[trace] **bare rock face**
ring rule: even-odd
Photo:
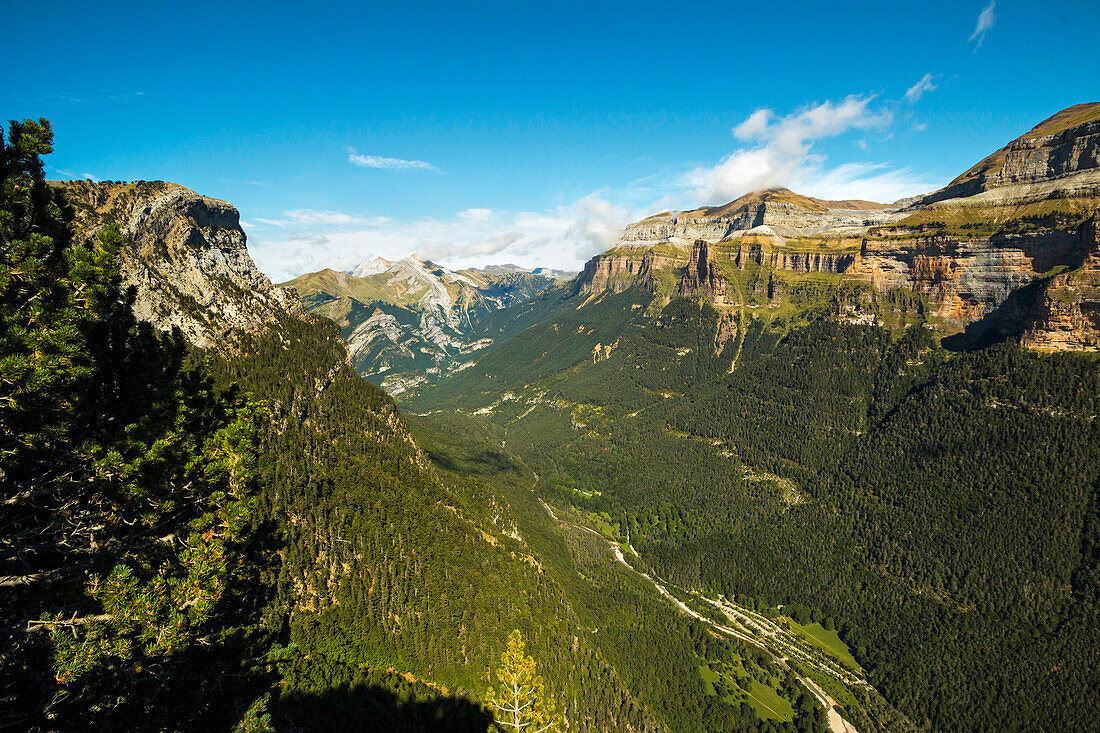
[[[850,239],[838,240],[838,251],[822,252],[800,251],[792,251],[775,246],[773,242],[767,239],[762,239],[749,243],[732,245],[730,257],[734,264],[743,270],[750,263],[794,272],[807,273],[811,272],[840,274],[848,271],[857,260],[862,239]]]
[[[637,284],[650,290],[656,288],[653,278],[656,271],[683,266],[690,259],[686,248],[672,247],[660,252],[648,247],[621,246],[597,256],[588,261],[578,278],[580,292],[600,292],[604,291],[621,292]]]
[[[161,182],[141,182],[128,185],[84,182],[54,183],[66,193],[76,210],[76,225],[83,236],[90,238],[112,221],[119,225],[124,241],[119,263],[124,286],[136,287],[135,315],[164,331],[178,326],[189,342],[201,348],[233,348],[237,334],[261,332],[286,314],[306,314],[294,290],[276,287],[256,267],[246,248],[246,236],[240,226],[238,210],[228,203],[200,195],[179,185]]]
[[[695,297],[700,295],[717,304],[725,304],[727,282],[720,272],[716,264],[711,258],[709,244],[704,240],[697,240],[693,247],[690,261],[681,279],[679,291],[679,295],[683,297]]]
[[[670,243],[685,245],[701,239],[713,243],[739,236],[760,226],[786,237],[851,229],[892,222],[902,217],[897,207],[865,201],[828,201],[798,195],[782,187],[747,194],[725,205],[684,212],[659,214],[627,227],[619,240],[624,244],[647,245]]]
[[[581,278],[581,290],[624,290],[635,284],[670,296],[705,297],[717,305],[736,305],[743,299],[779,305],[792,278],[781,273],[834,275],[871,285],[875,302],[888,302],[895,314],[918,313],[931,319],[948,334],[963,331],[975,336],[990,328],[1023,336],[1025,345],[1060,350],[1100,350],[1100,266],[1095,224],[1100,216],[1100,102],[1065,109],[971,168],[939,192],[886,205],[863,201],[822,201],[777,188],[751,193],[723,206],[656,215],[625,228],[619,246],[589,262]],[[742,278],[738,271],[755,270]]]
[[[859,256],[848,271],[882,291],[897,289],[909,290],[927,296],[936,315],[955,328],[961,328],[987,317],[1007,300],[1011,293],[1059,265],[1075,266],[1083,260],[1084,254],[1080,233],[1071,230],[1048,229],[1018,234],[1001,234],[986,238],[963,239],[939,234],[909,238],[869,237],[865,239]]]
[[[1028,322],[1023,331],[1022,342],[1025,346],[1043,350],[1064,351],[1100,351],[1100,233],[1095,219],[1082,228],[1081,237],[1082,243],[1089,251],[1084,263],[1078,268],[1051,278],[1043,284],[1029,315]]]

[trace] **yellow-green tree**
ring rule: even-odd
[[[526,733],[541,733],[554,727],[557,722],[553,701],[545,695],[544,682],[535,670],[535,663],[532,657],[524,655],[524,642],[520,630],[514,630],[509,637],[507,647],[501,658],[501,666],[496,672],[501,688],[490,687],[486,699],[499,729]]]

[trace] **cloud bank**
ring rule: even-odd
[[[643,215],[639,211],[609,202],[596,192],[569,204],[541,212],[512,212],[478,208],[465,209],[446,219],[428,218],[400,221],[383,217],[361,217],[339,212],[303,210],[286,211],[279,219],[252,219],[257,229],[249,231],[250,249],[258,266],[276,282],[286,281],[301,274],[326,268],[349,270],[363,260],[379,256],[392,260],[414,254],[421,259],[437,261],[454,268],[509,262],[529,267],[544,266],[572,267],[613,245],[623,226]]]
[[[894,169],[883,163],[849,163],[829,168],[825,156],[814,151],[814,143],[853,132],[878,132],[886,134],[894,119],[892,108],[885,103],[875,105],[875,96],[851,95],[838,102],[827,101],[805,107],[789,115],[779,116],[771,109],[759,109],[732,129],[734,137],[750,145],[733,151],[716,165],[695,168],[684,175],[681,182],[698,203],[721,203],[757,189],[783,186],[802,193],[827,199],[858,198],[888,202],[934,187],[907,169]],[[916,86],[924,85],[924,78]]]
[[[811,104],[784,115],[762,107],[732,127],[733,150],[715,164],[694,167],[678,175],[650,177],[619,190],[604,189],[540,211],[510,211],[481,206],[467,208],[445,217],[403,220],[331,210],[293,209],[268,218],[248,217],[256,225],[249,232],[252,252],[260,268],[278,282],[327,267],[350,270],[359,262],[378,256],[393,260],[412,254],[456,268],[508,262],[528,267],[543,266],[576,269],[590,257],[615,244],[624,226],[659,211],[725,203],[753,190],[780,186],[823,199],[862,199],[889,202],[938,188],[941,183],[882,161],[860,160],[831,163],[821,149],[822,141],[849,136],[861,155],[872,148],[868,141],[890,139],[897,125],[917,131],[908,109],[936,87],[929,72],[906,91],[903,98],[890,101],[864,94]],[[349,161],[364,168],[438,170],[432,163],[364,155],[349,149]]]

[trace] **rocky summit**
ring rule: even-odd
[[[201,348],[232,348],[241,334],[262,332],[286,314],[306,315],[294,291],[275,286],[256,267],[246,248],[246,239],[237,209],[228,203],[198,194],[176,183],[144,182],[129,184],[80,182],[52,183],[64,192],[74,208],[78,235],[90,239],[111,222],[119,225],[124,244],[119,263],[123,284],[135,288],[134,314],[164,332],[178,326],[188,341]]]
[[[336,321],[347,340],[353,365],[362,375],[383,385],[392,395],[445,373],[490,345],[499,334],[513,330],[511,324],[490,325],[494,312],[534,299],[574,273],[541,273],[510,266],[454,271],[410,256],[393,263],[380,258],[366,259],[349,272],[328,269],[303,275],[284,284],[300,293],[308,310]]]

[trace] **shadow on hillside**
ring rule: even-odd
[[[276,729],[282,733],[328,732],[385,733],[485,733],[493,719],[483,707],[465,698],[440,696],[425,699],[423,693],[402,696],[390,689],[375,685],[342,686],[317,693],[292,692],[283,695],[276,707],[274,718]]]
[[[946,337],[941,342],[944,348],[954,351],[965,351],[980,350],[1011,339],[1019,339],[1030,316],[1034,313],[1036,304],[1049,277],[1044,277],[1035,280],[1011,292],[1008,297],[1001,305],[981,319],[969,324],[963,332]]]

